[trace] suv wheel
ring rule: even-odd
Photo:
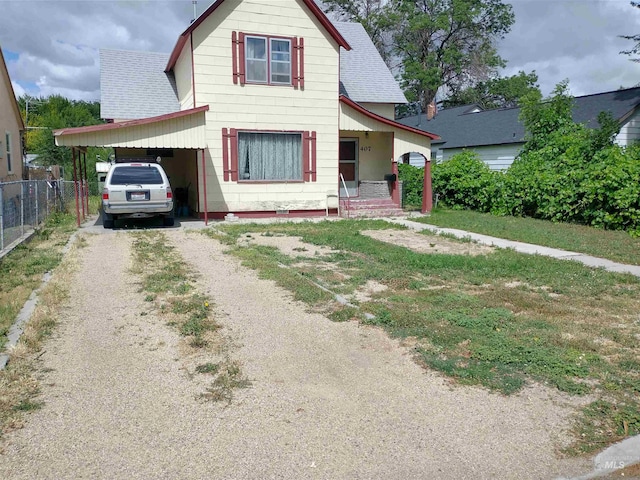
[[[172,216],[166,216],[168,217],[163,217],[163,222],[164,226],[173,226],[174,224],[174,217]]]
[[[114,220],[113,215],[108,214],[103,211],[102,215],[103,221],[103,228],[107,229],[111,229],[114,228]]]

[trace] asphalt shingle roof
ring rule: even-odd
[[[173,74],[165,74],[164,69],[170,55],[161,53],[111,50],[100,50],[101,115],[104,119],[135,119],[152,117],[175,112],[180,110],[175,81]]]
[[[439,111],[434,119],[426,121],[426,115],[413,116],[404,118],[397,121],[406,125],[438,134],[443,139],[432,144],[441,144],[440,148],[457,148],[514,143],[521,143],[525,141],[525,132],[524,125],[519,121],[520,108],[488,110],[475,113],[466,113],[472,106],[467,105]],[[583,123],[593,129],[598,126],[597,117],[601,111],[610,112],[615,119],[621,121],[640,104],[640,87],[578,97],[574,98],[573,119],[578,123]]]
[[[151,117],[180,111],[173,74],[164,72],[169,58],[169,54],[112,50],[100,50],[101,117],[108,119],[134,119]],[[379,54],[369,36],[360,24],[347,22],[334,22],[336,28],[353,49],[348,52],[341,47],[340,66],[340,93],[357,102],[408,103],[398,84]]]
[[[335,26],[352,48],[351,52],[341,48],[340,55],[340,93],[357,102],[388,103],[405,104],[407,101],[397,82],[384,62],[372,41],[362,25],[358,23],[346,22],[334,22]]]

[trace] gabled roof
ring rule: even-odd
[[[363,26],[359,23],[345,22],[334,22],[336,27],[353,48],[351,51],[342,50],[340,54],[340,93],[357,102],[372,102],[406,104],[407,101],[402,91]]]
[[[165,72],[172,70],[190,34],[211,14],[225,1],[223,0],[216,0],[213,4],[202,13],[179,37],[166,65]],[[351,50],[350,46],[341,34],[317,5],[313,0],[302,0],[303,2],[311,12],[319,21],[339,46],[347,50]]]
[[[0,73],[4,78],[5,82],[8,86],[7,88],[7,92],[10,96],[9,101],[11,103],[13,111],[21,131],[25,130],[24,122],[23,121],[15,94],[8,71],[2,50],[0,47]]]
[[[467,105],[439,111],[434,119],[428,121],[424,114],[404,118],[398,121],[406,125],[435,132],[442,138],[440,147],[445,149],[516,143],[523,143],[525,139],[525,129],[519,118],[520,108],[499,109],[468,113],[471,106]],[[608,112],[617,120],[622,123],[640,106],[640,87],[576,97],[573,110],[573,120],[578,123],[583,123],[590,128],[598,128],[597,115],[603,111]]]
[[[367,117],[383,124],[406,131],[427,137],[433,140],[439,139],[438,135],[400,123],[374,113],[368,110],[344,95],[340,95],[340,102],[344,103],[358,112]]]
[[[168,58],[167,54],[160,53],[111,50],[100,50],[101,114],[101,118],[110,119],[134,119],[161,115],[178,111],[180,107],[173,73],[164,73],[164,67]]]

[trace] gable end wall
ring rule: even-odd
[[[267,3],[257,0],[227,0],[193,32],[196,96],[197,106],[209,104],[206,121],[208,147],[205,159],[207,167],[207,203],[209,211],[307,210],[325,208],[328,191],[337,191],[338,163],[338,123],[339,47],[304,4],[298,0],[281,0]],[[242,130],[317,131],[317,181],[301,183],[271,183],[249,184],[223,181],[222,128],[233,128]],[[304,64],[305,78],[304,89],[295,89],[290,86],[234,85],[232,74],[232,31],[266,35],[304,38]]]

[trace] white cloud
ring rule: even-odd
[[[27,93],[26,92],[22,86],[16,82],[12,80],[11,82],[16,98],[23,96]]]

